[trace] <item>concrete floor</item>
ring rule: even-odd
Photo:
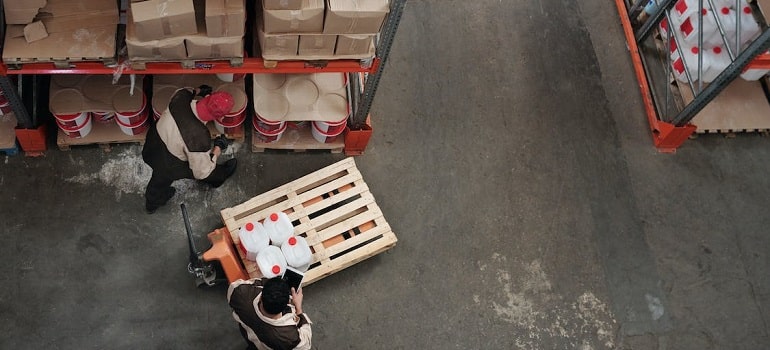
[[[400,242],[394,249],[322,280],[306,288],[306,310],[315,323],[313,344],[319,349],[767,349],[770,311],[770,218],[765,207],[770,194],[770,140],[756,135],[704,136],[689,141],[675,154],[658,154],[652,145],[615,7],[607,1],[464,1],[410,0],[373,108],[375,134],[366,152],[355,160]],[[7,270],[0,278],[0,349],[243,349],[243,343],[228,310],[223,287],[197,289],[186,270],[187,246],[179,204],[187,203],[200,246],[206,233],[222,225],[219,211],[343,158],[337,154],[255,154],[246,145],[235,152],[241,166],[232,180],[216,191],[183,181],[171,203],[151,216],[144,214],[142,193],[150,171],[139,159],[139,146],[123,145],[106,154],[94,146],[62,151],[51,149],[43,158],[5,157],[0,164],[2,256]]]

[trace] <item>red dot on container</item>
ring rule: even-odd
[[[289,245],[293,245],[292,246],[296,244],[297,242],[296,238],[294,237],[290,237],[288,241]]]
[[[245,227],[247,231],[251,231],[255,228],[254,227],[253,223],[247,223],[245,226]]]
[[[728,7],[723,7],[721,10],[722,14],[726,14],[725,15],[729,14],[729,10],[730,11]]]
[[[719,54],[723,51],[722,50],[721,48],[717,46],[716,48],[715,46],[713,50],[715,54]]]
[[[276,222],[274,221],[278,221],[278,214],[276,213],[272,213],[270,216],[270,220]]]
[[[276,265],[275,264],[272,268],[272,272],[275,274],[281,273],[280,272],[281,270],[280,266]]]
[[[705,15],[703,16],[707,15],[707,9],[703,8],[702,11],[702,15]]]
[[[743,12],[747,14],[751,14],[751,12],[752,12],[750,7],[746,6],[748,7],[744,7],[743,10]]]
[[[694,54],[698,54],[699,52],[699,51],[698,47],[693,47],[692,46],[691,51]]]

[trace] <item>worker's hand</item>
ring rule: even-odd
[[[211,153],[216,157],[218,157],[220,156],[222,151],[218,146],[214,146],[214,147]]]
[[[297,292],[292,286],[291,291],[291,301],[294,305],[296,310],[295,310],[297,314],[301,314],[303,312],[302,307],[303,295],[301,287]]]
[[[204,97],[212,93],[213,91],[212,87],[204,84],[199,86],[197,96]]]
[[[229,142],[225,136],[223,135],[218,135],[214,140],[214,147],[218,147],[222,150],[220,151],[224,151],[228,148]]]

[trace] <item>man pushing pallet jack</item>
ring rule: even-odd
[[[225,226],[207,234],[212,247],[201,253],[195,247],[186,209],[182,203],[182,211],[188,236],[190,252],[189,272],[194,275],[198,286],[210,286],[227,281],[230,285],[228,299],[242,334],[252,349],[310,349],[310,319],[303,313],[301,288],[368,258],[392,248],[397,241],[356,166],[353,158],[347,158],[289,183],[259,195],[235,207],[223,209],[221,213]],[[250,223],[263,222],[273,213],[284,213],[293,224],[294,235],[306,240],[312,255],[311,263],[299,280],[289,278],[283,273],[273,278],[265,278],[257,263],[249,259],[238,234],[241,228]],[[266,327],[282,331],[269,336],[257,331]],[[297,287],[291,287],[286,280],[295,281]]]

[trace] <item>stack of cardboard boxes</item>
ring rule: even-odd
[[[97,59],[115,57],[115,37],[119,20],[117,1],[93,0],[3,0],[5,19],[7,24],[3,56],[4,61],[9,63],[29,61],[55,61],[59,60],[74,61],[86,59]]]
[[[132,2],[127,23],[126,41],[129,59],[140,60],[216,59],[221,58],[236,58],[243,57],[244,48],[243,41],[246,17],[244,0],[147,0],[149,1]]]
[[[389,10],[389,0],[263,0],[260,17],[256,30],[258,35],[262,57],[270,60],[371,58],[374,54],[374,39],[379,31]]]

